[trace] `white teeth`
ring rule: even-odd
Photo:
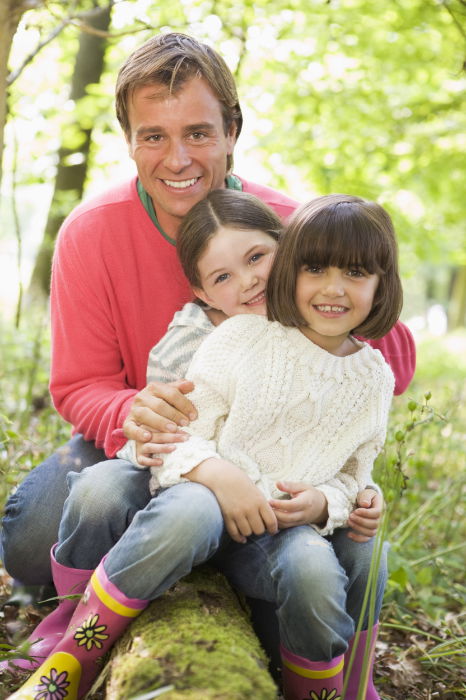
[[[345,307],[338,306],[324,305],[317,305],[316,307],[319,311],[326,312],[340,313],[346,311]]]
[[[164,183],[169,186],[172,187],[179,189],[183,189],[193,185],[197,182],[198,178],[190,178],[192,179],[181,181],[177,181],[163,180]]]
[[[265,296],[264,292],[261,292],[261,293],[257,295],[253,298],[251,299],[247,302],[245,302],[246,305],[258,302],[265,298]]]

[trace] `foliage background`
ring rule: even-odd
[[[103,0],[28,2],[13,40],[8,66],[10,73],[0,216],[0,297],[3,312],[0,324],[0,503],[20,479],[69,434],[69,428],[55,415],[47,394],[49,339],[45,298],[28,284],[51,204],[60,146],[68,148],[67,165],[86,163],[85,197],[135,173],[113,113],[113,91],[116,72],[127,54],[156,31],[182,30],[208,42],[221,52],[236,75],[246,123],[235,153],[236,172],[302,199],[333,191],[356,193],[380,201],[392,213],[398,233],[406,301],[403,316],[418,337],[419,366],[408,395],[395,400],[386,455],[378,462],[380,475],[394,470],[400,448],[407,489],[392,492],[390,571],[378,657],[379,686],[385,698],[466,698],[466,684],[460,663],[464,649],[464,587],[465,363],[466,257],[465,234],[465,118],[466,3],[462,0],[270,0],[172,0],[169,4],[143,0],[111,1],[111,23],[106,40],[105,67],[99,83],[89,84],[81,100],[70,99],[70,88],[81,32],[88,31],[86,13],[107,4]],[[411,430],[405,427],[424,419],[426,414],[406,408],[410,399],[423,406],[425,393],[432,392],[433,419]],[[58,207],[64,216],[81,197],[72,189],[60,193]],[[84,152],[81,129],[93,129],[89,154]],[[4,631],[10,641],[19,628],[17,620]],[[0,8],[22,4],[0,0]]]

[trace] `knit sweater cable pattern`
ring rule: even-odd
[[[186,430],[192,436],[187,442],[178,444],[175,451],[164,456],[164,466],[154,469],[160,486],[167,487],[185,480],[184,475],[207,458],[222,457],[242,468],[267,497],[284,497],[274,484],[279,479],[307,482],[319,488],[327,498],[329,517],[323,527],[313,526],[322,534],[331,534],[336,527],[344,526],[355,502],[357,492],[372,482],[371,471],[374,459],[383,446],[394,383],[393,374],[380,353],[365,344],[354,354],[343,358],[332,355],[312,343],[297,328],[287,328],[256,315],[240,315],[225,321],[208,336],[194,356],[186,377],[196,384],[190,396],[200,415]]]

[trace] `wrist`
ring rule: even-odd
[[[222,466],[222,460],[213,457],[205,460],[195,467],[189,472],[185,473],[184,477],[193,482],[201,484],[213,490],[219,478],[220,470]]]
[[[328,502],[326,497],[324,493],[318,489],[316,489],[316,500],[312,522],[317,525],[320,525],[324,523],[328,520]]]

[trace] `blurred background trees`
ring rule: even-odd
[[[173,0],[168,4],[145,0],[76,0],[72,2],[0,0],[1,26],[9,31],[11,50],[1,41],[0,72],[6,91],[0,247],[9,274],[3,274],[2,298],[15,296],[20,281],[32,294],[47,293],[53,243],[61,221],[79,200],[135,172],[114,116],[113,91],[117,71],[126,55],[156,31],[182,30],[212,44],[226,59],[237,78],[246,127],[239,140],[235,160],[238,173],[286,191],[300,200],[332,191],[349,192],[376,199],[389,209],[397,225],[406,293],[405,318],[415,317],[421,326],[433,308],[441,325],[446,312],[450,329],[465,325],[466,306],[465,183],[466,112],[465,108],[466,10],[465,0],[311,0]]]

